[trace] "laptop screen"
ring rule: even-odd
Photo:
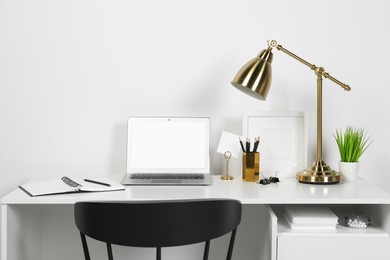
[[[132,173],[209,173],[209,146],[210,124],[209,118],[170,118],[130,117],[128,123],[127,172]]]

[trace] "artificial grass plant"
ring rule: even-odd
[[[363,128],[356,128],[349,126],[347,126],[344,133],[340,130],[336,130],[334,137],[337,143],[340,152],[341,162],[358,162],[360,157],[370,145],[373,142],[369,142],[371,137],[368,137]]]

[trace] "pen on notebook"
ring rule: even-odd
[[[101,185],[108,186],[112,186],[110,184],[97,181],[88,179],[84,179],[85,182],[88,182]]]
[[[240,137],[239,136],[239,141],[243,152],[245,153],[245,149],[243,145],[243,143]]]

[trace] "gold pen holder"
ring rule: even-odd
[[[242,160],[242,178],[244,181],[251,182],[257,182],[259,181],[260,163],[260,153],[258,152],[250,152],[248,153],[243,153]]]

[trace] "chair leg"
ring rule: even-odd
[[[81,239],[82,243],[83,249],[85,260],[90,260],[90,256],[87,244],[86,237],[84,234],[80,232]]]
[[[206,240],[205,246],[203,260],[208,260],[209,252],[210,244],[210,240],[208,240],[207,242]]]
[[[108,258],[109,260],[113,260],[113,258],[112,247],[110,243],[105,243],[107,244],[107,248]]]
[[[156,250],[156,260],[161,260],[161,247],[157,247]]]
[[[226,258],[227,260],[231,260],[232,256],[233,250],[235,239],[237,229],[234,229],[231,234],[231,237],[228,250],[227,258]]]

